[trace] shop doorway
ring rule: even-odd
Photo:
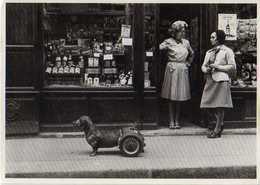
[[[190,77],[191,93],[192,97],[191,100],[186,102],[182,104],[181,119],[183,126],[192,126],[200,124],[200,110],[199,106],[201,93],[202,89],[202,76],[200,68],[202,60],[201,59],[201,53],[200,49],[201,39],[200,35],[201,27],[201,6],[194,4],[161,4],[159,7],[159,44],[165,39],[170,37],[168,30],[170,24],[178,20],[182,20],[188,23],[188,29],[186,33],[186,39],[188,39],[194,51],[195,55],[192,65],[189,70]],[[162,126],[167,126],[169,122],[168,105],[166,100],[160,99],[159,104],[159,124]],[[165,52],[160,52],[159,56],[160,60],[159,69],[159,94],[160,92],[163,81],[165,68],[167,61],[167,56]]]

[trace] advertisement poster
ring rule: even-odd
[[[131,25],[124,25],[124,23],[121,27],[121,37],[124,38],[129,38],[130,37],[131,29]]]
[[[237,40],[237,14],[218,14],[218,29],[224,30],[226,34],[226,40]]]

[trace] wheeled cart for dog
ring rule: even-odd
[[[90,155],[95,156],[96,155],[99,148],[109,148],[119,146],[120,151],[126,156],[131,157],[137,156],[140,152],[144,152],[144,147],[145,145],[143,136],[137,128],[133,127],[128,127],[109,129],[105,129],[97,128],[90,118],[89,116],[82,116],[77,120],[72,123],[79,128],[83,131],[84,131],[86,140],[93,150]]]
[[[125,156],[132,157],[137,156],[140,152],[144,152],[144,145],[145,147],[144,139],[143,135],[134,127],[128,127],[126,128],[121,128],[120,131],[120,136],[118,139],[118,145],[120,150]]]

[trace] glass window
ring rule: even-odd
[[[227,45],[232,48],[235,54],[235,58],[237,66],[237,73],[236,78],[232,80],[232,88],[256,88],[256,82],[257,78],[256,71],[257,41],[257,31],[256,8],[256,4],[239,4],[237,5],[219,5],[218,10],[219,8],[219,13],[232,14],[237,14],[237,39],[234,41],[227,41]]]
[[[155,62],[155,57],[156,39],[157,39],[155,34],[156,30],[156,22],[155,17],[156,19],[156,13],[155,11],[156,5],[152,4],[146,4],[144,5],[145,11],[144,23],[145,45],[145,52],[144,71],[144,87],[147,88],[152,88],[156,86],[156,82],[155,80],[156,76],[155,71],[156,73]]]
[[[101,87],[110,88],[131,88],[133,84],[132,39],[132,18],[130,14],[131,8],[128,4],[60,4],[50,3],[43,6],[43,18],[42,22],[44,34],[45,58],[45,76],[44,85],[50,87],[76,87],[97,88]]]
[[[235,87],[241,87],[256,88],[257,77],[256,68],[256,54],[257,56],[256,49],[256,18],[252,18],[254,19],[239,19],[238,22],[238,38],[236,46],[234,46],[235,53],[236,55],[237,73],[237,77],[236,79],[232,81],[232,86]]]

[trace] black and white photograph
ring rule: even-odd
[[[2,104],[3,155],[4,183],[10,180],[39,179],[60,179],[65,180],[88,179],[103,180],[104,185],[112,179],[133,181],[138,180],[171,180],[176,183],[181,179],[191,180],[186,185],[205,179],[204,183],[226,182],[239,184],[239,181],[227,181],[232,179],[249,181],[252,185],[257,183],[257,39],[258,16],[257,3],[220,3],[212,2],[191,3],[187,1],[166,3],[120,2],[47,2],[5,1],[3,5],[4,38],[3,53],[3,72],[1,77],[4,84]]]

